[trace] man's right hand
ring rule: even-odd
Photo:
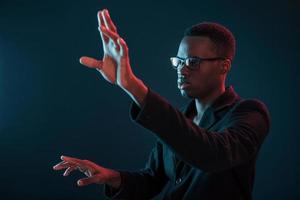
[[[68,176],[71,172],[75,170],[79,170],[84,173],[87,177],[88,178],[83,178],[78,180],[77,183],[79,186],[83,186],[88,185],[93,183],[100,184],[107,184],[115,189],[117,189],[120,187],[121,181],[120,173],[118,171],[102,167],[88,160],[83,160],[76,158],[65,156],[60,156],[63,161],[54,166],[53,167],[54,170],[59,170],[66,169],[63,175]]]
[[[104,55],[102,60],[98,60],[90,57],[84,56],[80,58],[80,63],[90,68],[93,68],[100,72],[104,79],[113,84],[118,85],[122,89],[134,100],[137,105],[141,107],[148,91],[147,87],[142,80],[135,76],[132,70],[129,59],[129,52],[128,47],[125,41],[121,38],[117,32],[117,29],[112,20],[107,9],[98,12],[98,18],[100,35],[102,40],[103,48]]]
[[[118,35],[117,29],[112,20],[107,9],[105,9],[98,12],[98,16],[99,30],[102,41],[104,54],[102,60],[98,60],[90,57],[84,56],[80,58],[80,63],[90,68],[94,68],[100,72],[104,79],[113,84],[115,84],[126,90],[130,85],[134,84],[138,79],[133,73],[130,65],[128,49],[126,42]]]

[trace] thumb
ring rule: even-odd
[[[101,69],[103,65],[103,62],[100,60],[95,59],[90,57],[84,56],[82,57],[81,57],[79,61],[80,61],[81,64],[86,66],[90,68],[96,68]]]
[[[98,183],[103,183],[105,182],[104,177],[102,174],[98,174],[90,177],[84,178],[78,180],[77,183],[80,186],[84,186],[94,183],[100,184]]]

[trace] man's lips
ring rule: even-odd
[[[192,84],[188,81],[186,81],[178,80],[178,85],[180,89],[183,89],[191,85]]]

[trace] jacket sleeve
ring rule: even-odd
[[[209,131],[198,126],[189,119],[180,111],[172,106],[163,98],[149,88],[148,92],[145,98],[144,104],[140,108],[132,101],[130,112],[131,120],[154,133],[159,138],[170,148],[176,153],[179,158],[204,171],[215,171],[224,170],[230,168],[248,161],[255,156],[258,151],[261,144],[269,131],[270,123],[270,117],[267,109],[263,103],[254,99],[245,100],[234,109],[230,117],[228,125],[221,131]]]
[[[162,144],[158,141],[157,141],[150,154],[147,162],[145,168],[141,169],[138,171],[131,171],[133,172],[123,170],[119,170],[121,177],[121,184],[119,189],[115,190],[107,184],[104,185],[104,195],[109,198],[114,199],[127,199],[134,200],[149,199],[159,194],[168,180],[167,176],[165,175],[163,163]]]

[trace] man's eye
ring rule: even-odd
[[[183,60],[179,60],[178,62],[178,66],[182,66],[184,63],[184,61]]]
[[[194,59],[192,58],[188,60],[189,65],[196,65],[200,62],[199,61],[198,59]]]

